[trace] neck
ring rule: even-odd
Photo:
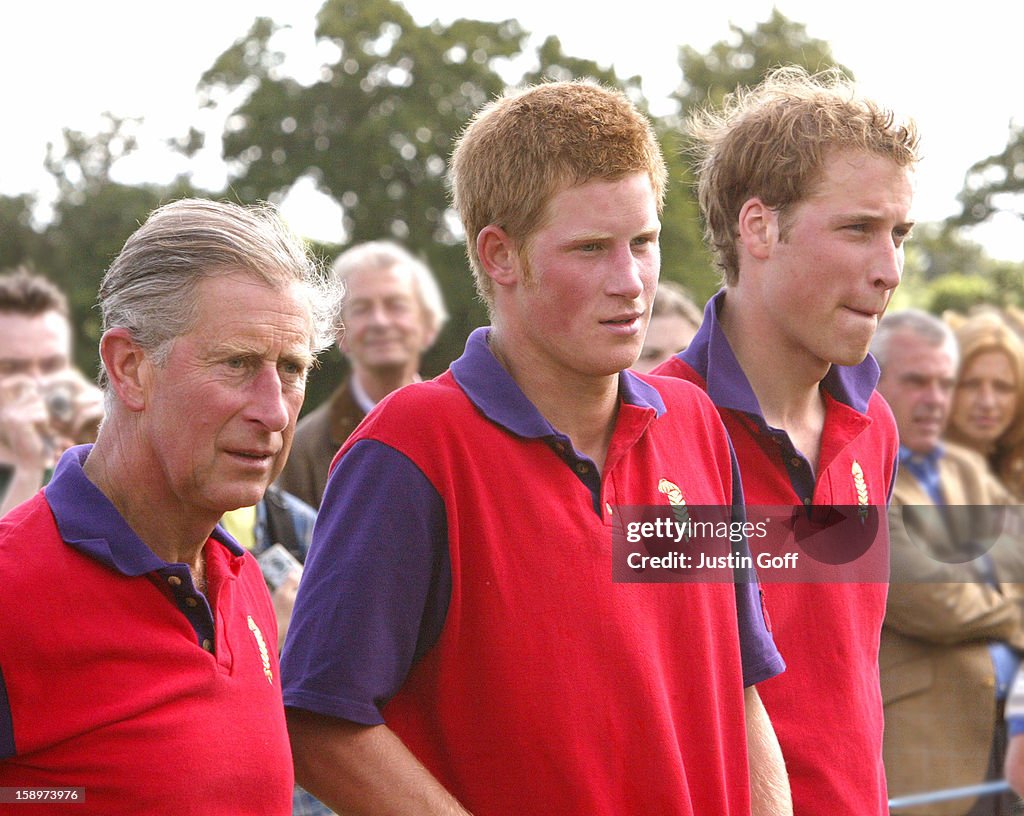
[[[786,431],[796,446],[812,463],[816,463],[825,414],[825,408],[820,386],[830,366],[801,349],[787,349],[765,340],[767,333],[761,331],[762,308],[746,299],[738,289],[730,289],[719,315],[722,329],[757,399],[765,420],[769,425]]]
[[[109,420],[104,426],[83,467],[86,476],[107,497],[144,544],[165,562],[187,564],[195,577],[201,578],[203,573],[203,548],[219,517],[195,519],[195,513],[176,505],[166,497],[166,489],[162,490],[156,466],[147,467],[135,454],[140,448],[132,435],[119,435]]]
[[[400,367],[370,370],[365,368],[357,368],[353,370],[353,376],[366,394],[374,403],[380,402],[386,396],[397,389],[414,382],[418,379],[417,368],[414,364]]]
[[[750,304],[739,289],[730,289],[721,310],[719,321],[732,349],[750,384],[766,417],[770,414],[782,417],[800,417],[815,411],[820,402],[819,387],[831,365],[814,357],[802,349],[787,349],[765,340],[766,333],[761,331],[761,317],[764,308]]]
[[[602,377],[586,377],[563,372],[557,372],[546,366],[534,364],[529,353],[527,344],[512,341],[493,327],[488,339],[491,351],[516,382],[527,398],[552,426],[570,438],[576,450],[590,458],[601,472],[614,429],[618,406],[618,374]]]

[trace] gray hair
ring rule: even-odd
[[[360,243],[348,249],[338,256],[331,269],[336,280],[343,285],[354,272],[367,270],[382,272],[398,266],[408,269],[412,274],[417,294],[428,321],[428,326],[435,334],[440,332],[449,317],[440,288],[433,274],[425,264],[400,245],[391,241],[382,240]],[[343,294],[338,308],[343,311],[347,296]]]
[[[885,315],[880,322],[871,344],[870,351],[884,371],[893,337],[901,331],[909,331],[936,347],[944,347],[950,355],[955,368],[958,364],[959,350],[956,337],[952,330],[944,321],[920,309],[910,308]]]
[[[197,284],[204,278],[243,270],[276,289],[298,280],[308,295],[313,326],[310,350],[316,354],[334,343],[337,285],[325,275],[300,238],[288,229],[275,208],[268,204],[247,206],[203,199],[183,199],[158,207],[128,240],[107,271],[100,286],[98,304],[101,311],[103,332],[113,328],[127,328],[136,342],[162,366],[174,340],[192,330],[198,318]],[[107,374],[101,367],[100,384],[107,389]]]

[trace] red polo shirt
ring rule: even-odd
[[[293,773],[277,666],[275,615],[257,562],[219,529],[205,544],[207,596],[195,591],[187,565],[164,563],[139,539],[102,492],[89,481],[81,468],[90,447],[84,446],[66,452],[46,490],[0,520],[0,787],[84,787],[84,804],[30,805],[27,812],[118,814],[262,814],[284,816],[291,813]]]
[[[783,668],[765,628],[756,584],[619,584],[612,581],[612,541],[619,505],[665,505],[659,483],[670,479],[692,504],[732,505],[733,463],[725,433],[710,400],[687,383],[621,374],[618,417],[602,474],[538,413],[487,348],[485,329],[469,338],[465,354],[437,381],[404,387],[379,405],[340,452],[325,495],[283,657],[286,704],[368,724],[385,722],[462,804],[477,814],[747,814],[750,808],[744,725],[744,685],[773,675]]]
[[[888,810],[882,755],[883,717],[877,654],[887,594],[884,571],[875,568],[872,582],[766,581],[763,586],[777,644],[787,664],[787,672],[760,685],[758,689],[781,743],[792,787],[795,813],[805,816],[829,816],[839,813],[861,816],[884,816]],[[854,367],[833,366],[821,386],[827,410],[816,474],[785,432],[768,426],[748,381],[717,320],[718,310],[725,296],[724,290],[708,303],[701,328],[687,349],[659,367],[655,373],[685,379],[702,387],[714,401],[730,435],[739,462],[745,499],[753,521],[757,505],[778,512],[785,508],[873,505],[879,527],[871,554],[887,559],[888,536],[884,508],[891,494],[897,462],[898,434],[890,409],[874,389],[879,371],[873,357]],[[760,542],[752,537],[751,548],[756,553]]]

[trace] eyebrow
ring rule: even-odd
[[[217,359],[236,356],[266,358],[267,354],[265,346],[261,349],[258,344],[229,339],[215,346],[207,356],[211,359]],[[311,349],[304,347],[299,346],[292,348],[284,348],[277,358],[301,364],[307,369],[311,367],[315,359]]]
[[[836,224],[843,223],[853,223],[864,222],[875,223],[887,221],[889,219],[884,215],[876,212],[858,211],[850,211],[852,212],[840,213],[833,217],[832,222]],[[908,230],[912,229],[917,223],[912,220],[896,223],[895,227],[901,227]]]

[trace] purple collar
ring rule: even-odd
[[[468,338],[464,353],[451,366],[452,375],[474,405],[492,422],[523,438],[544,438],[559,434],[527,398],[513,378],[501,365],[490,350],[487,340],[490,330],[489,326],[474,329]],[[665,412],[664,402],[655,388],[627,370],[619,373],[619,396],[623,403],[653,410],[658,417]]]
[[[108,498],[85,475],[82,467],[93,446],[82,445],[71,448],[63,454],[45,491],[45,497],[50,507],[63,540],[72,547],[127,576],[136,576],[167,568],[171,565],[159,558],[135,533]],[[245,550],[218,525],[211,536],[224,544],[232,555],[241,556]]]

